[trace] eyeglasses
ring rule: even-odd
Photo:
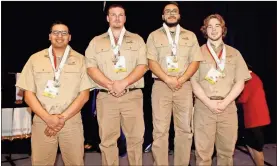
[[[176,9],[171,10],[167,9],[168,10],[164,10],[164,14],[166,15],[170,15],[170,14],[174,15],[179,14],[179,11]]]
[[[70,33],[66,31],[60,31],[54,30],[56,31],[51,31],[51,32],[54,36],[58,36],[60,33],[62,36],[66,36]]]

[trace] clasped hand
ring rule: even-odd
[[[212,113],[217,114],[221,113],[226,109],[227,105],[224,100],[209,100],[208,104],[207,105],[209,109],[210,109]]]
[[[165,82],[169,88],[173,91],[177,91],[182,88],[183,83],[184,85],[185,79],[184,81],[182,77],[180,77],[168,76],[165,81]]]
[[[108,83],[108,86],[109,94],[113,95],[115,97],[120,97],[122,96],[127,92],[126,87],[128,86],[128,82],[124,80],[114,80],[116,81],[112,81]]]
[[[65,119],[62,115],[58,114],[54,114],[56,115],[50,115],[50,116],[46,122],[47,126],[47,127],[44,132],[46,136],[50,136],[48,137],[54,136],[64,127],[65,123]]]

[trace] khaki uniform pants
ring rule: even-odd
[[[152,147],[153,156],[155,161],[155,165],[163,166],[168,165],[168,141],[170,122],[173,111],[174,126],[175,134],[174,145],[174,165],[186,166],[189,165],[190,156],[192,141],[193,134],[191,125],[192,121],[193,112],[192,89],[190,81],[185,82],[180,90],[173,92],[164,82],[155,80],[152,90],[152,104],[153,126],[153,139],[154,139]]]
[[[32,147],[32,166],[53,166],[56,160],[57,151],[59,144],[63,161],[65,165],[72,165],[77,166],[84,165],[84,145],[83,126],[80,112],[73,117],[66,122],[63,128],[58,132],[56,136],[48,137],[44,134],[44,132],[47,126],[43,120],[37,116],[34,117],[32,127],[31,145]]]
[[[194,123],[195,129],[195,133],[194,137],[196,150],[196,165],[203,166],[208,166],[212,164],[212,160],[211,158],[214,151],[214,145],[216,146],[217,156],[217,165],[226,166],[233,166],[233,155],[237,139],[238,121],[237,116],[236,107],[234,102],[231,103],[223,113],[219,114],[214,114],[197,98],[195,104]]]
[[[99,127],[99,133],[101,141],[100,147],[102,155],[102,165],[119,165],[118,149],[117,144],[117,140],[120,136],[120,126],[122,126],[123,132],[125,135],[127,143],[127,149],[129,164],[139,166],[137,165],[142,165],[142,149],[144,130],[143,107],[143,96],[141,90],[135,90],[127,93],[121,97],[117,98],[104,92],[100,92],[97,96],[97,104],[96,102],[97,110],[97,116]]]

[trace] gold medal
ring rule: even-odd
[[[114,63],[115,66],[116,64],[119,60],[120,52],[118,50],[118,54],[113,56],[112,59],[113,64]]]
[[[177,63],[178,62],[178,58],[176,54],[175,56],[172,51],[171,57],[172,55],[173,59],[172,57],[174,63]]]
[[[54,87],[59,88],[60,86],[60,84],[58,80],[54,80]]]
[[[116,64],[118,60],[116,56],[113,56],[112,59],[112,63],[113,61],[114,65]]]
[[[221,78],[224,78],[226,76],[224,72],[223,71],[225,70],[222,70],[218,69],[218,72],[219,70],[221,74],[220,75]]]
[[[178,62],[178,58],[176,54],[174,57],[173,55],[173,62],[176,63]]]
[[[55,80],[54,87],[57,88],[61,86],[60,82],[56,81]]]

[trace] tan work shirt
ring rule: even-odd
[[[87,68],[94,67],[98,68],[105,76],[111,80],[121,80],[125,78],[139,65],[147,65],[146,50],[145,42],[139,35],[126,31],[120,49],[120,56],[125,56],[125,63],[127,71],[125,72],[115,72],[114,62],[112,60],[114,56],[111,46],[109,35],[107,32],[99,36],[94,37],[89,44],[85,52]],[[144,88],[144,80],[143,76],[140,80],[129,86],[127,88]],[[107,89],[103,87],[95,83],[97,89]]]
[[[220,96],[225,98],[228,95],[232,88],[234,84],[238,81],[244,80],[245,81],[251,79],[251,75],[250,75],[246,64],[242,56],[239,51],[234,48],[230,46],[225,44],[226,50],[226,58],[225,67],[223,72],[226,76],[224,78],[220,78],[217,80],[219,81],[214,84],[209,83],[205,78],[208,72],[211,68],[212,67],[216,68],[216,64],[212,56],[207,48],[206,44],[200,47],[204,57],[204,61],[200,62],[200,64],[199,68],[192,78],[196,80],[200,85],[208,97],[215,96]],[[216,51],[219,52],[219,50]]]
[[[183,28],[180,28],[180,35],[177,49],[178,65],[179,71],[177,72],[168,72],[167,68],[167,64],[166,57],[172,55],[172,51],[165,31],[163,27],[161,27],[155,31],[150,34],[147,41],[147,58],[158,62],[162,69],[167,75],[174,76],[182,76],[192,61],[201,61],[204,59],[203,58],[198,41],[195,34],[192,32]],[[156,79],[156,77],[153,73],[153,77],[155,77]]]
[[[45,49],[32,55],[26,63],[16,84],[16,86],[22,89],[34,92],[36,96],[41,104],[43,108],[51,114],[59,114],[65,111],[74,100],[78,96],[81,91],[92,88],[92,83],[89,78],[87,74],[85,63],[85,57],[72,49],[70,50],[69,55],[63,68],[60,77],[60,81],[59,94],[55,98],[51,98],[43,96],[43,92],[46,87],[48,80],[54,80],[54,72],[50,60],[48,53],[48,49]]]

